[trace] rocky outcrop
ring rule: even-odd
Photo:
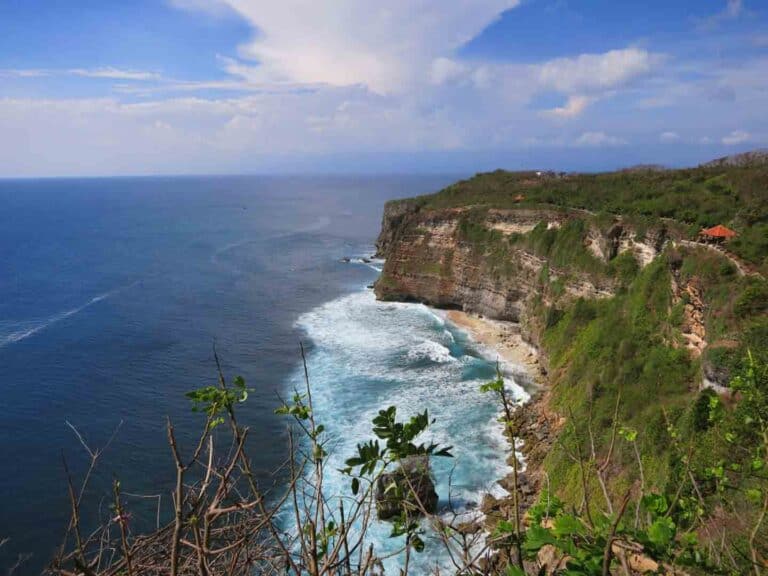
[[[701,284],[698,278],[694,277],[681,285],[673,275],[672,286],[673,303],[683,303],[683,319],[681,327],[681,331],[684,344],[693,358],[700,358],[707,344],[704,311],[704,304],[701,292]]]
[[[486,214],[485,225],[490,229],[497,230],[505,234],[524,234],[534,229],[540,222],[545,221],[551,227],[559,227],[568,219],[568,213],[564,211],[520,208],[512,210],[508,209],[504,210],[500,209],[489,209]]]
[[[689,352],[692,358],[701,360],[702,377],[700,387],[704,389],[711,389],[720,394],[730,394],[729,383],[731,379],[731,374],[728,368],[719,363],[713,362],[710,353],[714,350],[738,348],[738,342],[733,340],[720,340],[713,343],[708,342],[706,326],[706,308],[701,280],[696,275],[685,281],[680,280],[679,270],[675,270],[672,279],[671,291],[673,304],[683,306],[682,321],[680,327],[682,343]]]
[[[618,256],[626,252],[631,252],[641,266],[647,266],[663,249],[668,237],[666,227],[651,229],[641,236],[629,226],[619,221],[611,226],[606,233],[594,227],[591,228],[587,238],[587,246],[594,255],[605,262],[609,262]]]
[[[401,461],[398,467],[394,471],[380,475],[376,490],[376,506],[378,518],[382,520],[386,520],[398,517],[403,514],[417,516],[424,511],[432,514],[437,510],[438,497],[432,477],[428,456],[409,456]]]

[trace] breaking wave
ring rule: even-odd
[[[485,493],[504,494],[496,481],[508,473],[506,442],[497,419],[498,409],[493,398],[478,391],[481,384],[494,377],[495,364],[480,354],[468,338],[427,307],[419,304],[377,302],[371,290],[340,297],[301,316],[296,324],[310,340],[308,364],[316,415],[328,427],[332,447],[326,483],[330,495],[348,491],[348,480],[336,470],[354,453],[356,444],[371,437],[371,421],[380,409],[395,405],[400,420],[426,408],[435,420],[425,439],[452,446],[455,458],[436,458],[433,463],[441,509],[476,510]],[[380,555],[397,550],[403,543],[389,537],[391,525],[376,522],[369,533]],[[442,546],[438,541],[428,541],[426,551],[413,559],[426,573],[436,565],[448,562]],[[511,377],[507,383],[515,398],[525,398],[525,391]],[[303,372],[296,371],[289,384],[298,389],[303,388]],[[397,558],[388,559],[387,572],[397,573]]]

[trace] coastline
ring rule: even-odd
[[[564,419],[548,409],[550,393],[538,350],[524,340],[519,324],[489,319],[473,314],[452,309],[444,314],[447,320],[467,333],[470,338],[496,355],[503,368],[524,379],[522,385],[530,395],[518,407],[514,414],[510,430],[516,438],[514,451],[510,437],[507,452],[507,461],[512,467],[513,458],[517,458],[520,468],[517,485],[519,505],[522,513],[536,502],[542,486],[542,467],[543,461],[554,442],[557,432],[564,425]],[[511,471],[496,481],[509,495],[499,498],[487,493],[480,508],[485,518],[482,523],[486,532],[492,533],[499,521],[514,518],[514,477]]]
[[[473,314],[457,310],[450,310],[445,313],[447,320],[468,333],[473,340],[490,350],[493,354],[497,355],[497,360],[504,366],[518,370],[512,370],[519,373],[521,368],[528,381],[521,383],[528,389],[532,383],[534,390],[527,390],[532,393],[543,387],[545,384],[537,350],[523,339],[519,324],[489,319]]]

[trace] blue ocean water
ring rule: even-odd
[[[0,569],[5,570],[20,554],[32,554],[23,573],[39,571],[59,544],[68,513],[62,453],[76,476],[84,471],[89,460],[67,423],[76,427],[92,447],[102,446],[117,431],[96,472],[89,500],[97,503],[117,474],[125,492],[163,495],[168,506],[173,467],[165,440],[165,416],[172,418],[183,444],[189,445],[200,421],[183,396],[186,391],[215,382],[214,342],[228,376],[242,375],[254,390],[240,416],[250,427],[252,456],[265,481],[285,455],[285,422],[272,414],[278,396],[300,382],[298,340],[305,340],[319,417],[333,420],[328,430],[337,440],[332,458],[346,458],[356,442],[369,436],[369,422],[378,409],[394,403],[405,415],[425,406],[438,419],[432,434],[437,440],[455,445],[456,460],[436,465],[441,497],[453,466],[454,499],[464,503],[478,500],[505,466],[493,403],[476,392],[479,383],[493,375],[493,366],[462,334],[425,306],[377,303],[367,287],[378,275],[376,263],[341,262],[341,257],[371,254],[385,200],[434,191],[455,178],[435,176],[340,177],[275,177],[271,176],[0,181],[0,463],[0,539],[10,539],[0,550]],[[373,530],[387,548],[386,525]],[[433,546],[423,558],[431,563],[440,552]],[[340,489],[343,479],[333,477],[330,483]]]

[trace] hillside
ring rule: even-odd
[[[765,271],[768,247],[768,163],[760,153],[717,160],[716,164],[681,170],[664,170],[648,169],[596,174],[577,174],[497,171],[483,174],[458,182],[435,194],[420,197],[407,202],[421,209],[432,210],[452,208],[481,207],[501,209],[536,208],[556,208],[587,210],[598,215],[620,215],[640,228],[667,218],[684,236],[693,239],[701,228],[723,223],[741,234],[729,244],[729,250]],[[739,158],[753,158],[752,162],[743,166]]]
[[[760,162],[720,162],[684,170],[639,170],[599,174],[569,174],[496,171],[459,182],[435,194],[387,204],[377,248],[387,261],[375,289],[380,299],[423,302],[438,307],[453,308],[519,324],[525,338],[539,349],[548,385],[529,408],[538,415],[521,419],[534,428],[547,421],[547,450],[536,449],[543,435],[521,429],[532,482],[546,478],[551,490],[568,504],[578,507],[608,497],[617,501],[628,489],[638,497],[651,491],[679,499],[683,496],[717,517],[719,529],[730,522],[728,538],[742,539],[758,508],[744,498],[733,498],[725,511],[717,490],[711,491],[713,474],[732,451],[725,440],[728,419],[701,420],[702,406],[724,406],[724,415],[738,409],[731,382],[754,362],[768,362],[768,165]],[[720,223],[734,229],[738,235],[720,247],[707,246],[696,241],[700,229]],[[592,453],[592,462],[610,461],[604,482],[590,481],[584,496],[583,464],[573,455]],[[674,520],[708,542],[725,535],[702,529],[704,521],[680,513]],[[633,431],[637,441],[616,443],[616,428]],[[752,439],[756,447],[742,446],[746,455],[759,449],[760,441]],[[692,485],[678,489],[685,474],[691,474]]]

